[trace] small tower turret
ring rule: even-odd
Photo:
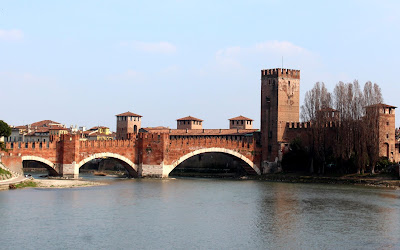
[[[252,129],[253,127],[252,122],[253,124],[253,120],[251,119],[240,115],[240,116],[233,118],[229,119],[229,128],[232,129]]]
[[[126,140],[130,138],[131,138],[131,134],[136,135],[141,127],[141,117],[143,116],[128,111],[128,112],[123,113],[116,115],[117,119],[117,126],[116,139],[119,140]]]
[[[202,129],[202,124],[203,120],[194,117],[188,116],[183,118],[177,119],[177,129]]]

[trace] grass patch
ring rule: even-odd
[[[10,175],[12,174],[8,171],[2,168],[0,168],[0,175]]]
[[[15,188],[22,188],[33,187],[37,187],[37,183],[31,180],[27,181],[26,181],[15,185]]]

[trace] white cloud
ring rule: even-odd
[[[281,41],[283,42],[277,41],[267,41],[269,42],[259,43],[255,44],[254,49],[257,52],[271,52],[283,54],[308,54],[309,52],[305,49],[303,48],[286,41]]]
[[[149,53],[166,54],[171,54],[176,52],[176,46],[168,42],[146,42],[136,41],[133,41],[129,42],[122,42],[121,45],[122,46],[131,48],[136,51]]]
[[[21,40],[23,37],[24,36],[22,31],[20,30],[15,29],[9,30],[0,29],[0,40],[10,41],[14,41]]]
[[[50,77],[34,75],[34,74],[23,72],[24,73],[12,72],[0,72],[0,82],[6,84],[11,88],[21,88],[21,90],[25,88],[26,88],[49,87],[56,83],[56,80]]]
[[[160,70],[160,73],[164,75],[165,74],[170,74],[178,72],[180,68],[178,65],[171,65],[169,66],[164,68]]]
[[[126,71],[118,74],[115,74],[106,76],[106,80],[111,81],[115,84],[122,83],[126,84],[127,83],[141,83],[145,79],[145,75],[143,73],[133,70],[130,69]]]
[[[267,42],[257,43],[247,47],[242,47],[236,46],[223,49],[216,52],[216,61],[219,66],[240,68],[249,63],[262,60],[264,64],[270,64],[273,62],[271,66],[280,66],[282,57],[283,56],[285,60],[291,64],[289,68],[300,67],[304,62],[317,61],[319,57],[314,53],[292,43],[287,41],[265,41]]]

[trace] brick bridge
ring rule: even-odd
[[[78,135],[63,135],[57,140],[50,142],[22,142],[6,143],[9,152],[1,152],[1,162],[12,170],[22,172],[23,161],[35,161],[40,163],[49,170],[49,174],[75,178],[79,176],[79,168],[89,161],[98,158],[111,158],[121,163],[127,170],[131,177],[167,177],[172,170],[181,163],[193,156],[204,153],[222,153],[236,157],[247,173],[253,175],[261,174],[260,164],[261,160],[261,149],[256,142],[257,133],[240,133],[238,129],[236,134],[192,135],[176,135],[169,133],[140,133],[132,139],[128,140],[86,141],[80,141]]]

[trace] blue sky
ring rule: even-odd
[[[306,93],[318,80],[324,82],[331,91],[338,81],[350,82],[357,78],[362,85],[369,80],[381,86],[386,103],[400,107],[399,94],[398,71],[400,27],[400,2],[396,1],[257,1],[188,1],[184,0],[168,1],[14,1],[2,0],[0,4],[0,89],[2,104],[0,118],[12,125],[22,125],[40,120],[49,119],[69,125],[91,126],[102,125],[108,126],[115,130],[115,115],[127,111],[135,112],[143,116],[142,126],[163,126],[176,127],[176,119],[189,115],[204,119],[204,128],[228,128],[228,118],[242,115],[255,119],[255,127],[259,128],[260,112],[260,69],[281,67],[283,55],[285,68],[301,69],[301,101]],[[400,119],[398,114],[395,125],[400,126]]]

